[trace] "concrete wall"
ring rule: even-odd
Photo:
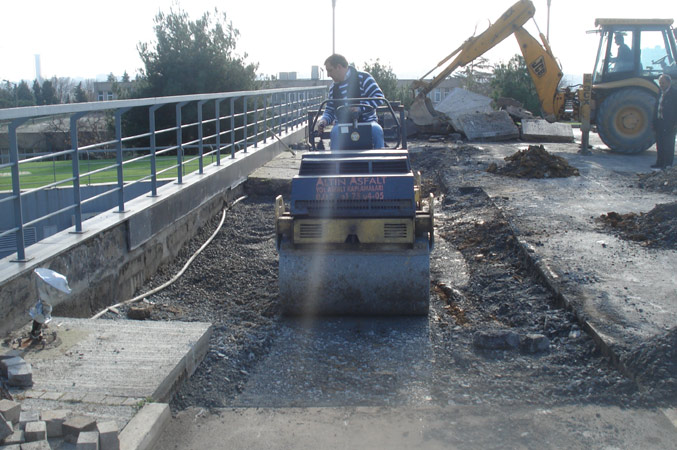
[[[203,175],[192,174],[185,177],[183,184],[169,183],[158,190],[158,198],[143,196],[128,202],[125,213],[117,213],[114,208],[83,223],[83,234],[75,234],[65,230],[26,249],[28,262],[11,262],[12,256],[0,260],[0,337],[30,322],[27,312],[37,299],[33,269],[43,267],[57,271],[67,277],[73,293],[56,306],[53,314],[77,317],[90,317],[106,306],[131,298],[137,289],[163,265],[175,258],[182,246],[195,235],[199,228],[231,201],[241,195],[243,183],[249,174],[285,150],[279,142],[272,141],[256,150],[250,148],[247,154],[238,152],[235,159],[225,159],[219,167],[212,165],[206,167]],[[305,127],[281,136],[287,144],[299,142],[305,138]]]

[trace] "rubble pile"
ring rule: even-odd
[[[573,167],[564,158],[548,153],[542,145],[530,145],[527,150],[521,150],[512,155],[505,158],[507,165],[500,167],[494,163],[489,165],[487,172],[519,178],[563,178],[573,176],[579,176],[580,174],[577,168]]]
[[[661,335],[649,340],[623,359],[624,364],[631,372],[636,374],[636,379],[640,385],[644,386],[649,390],[658,392],[669,397],[669,401],[674,403],[677,399],[677,328],[673,328],[665,335]]]
[[[616,212],[610,212],[599,217],[597,221],[618,232],[620,237],[625,239],[639,242],[648,247],[666,248],[677,249],[677,202],[658,204],[648,213],[634,213],[620,214]]]
[[[677,194],[677,166],[673,166],[665,170],[654,172],[638,174],[639,180],[638,187],[654,191],[675,194]]]

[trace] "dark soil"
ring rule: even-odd
[[[642,188],[654,191],[666,193],[677,194],[677,165],[664,170],[642,174],[638,174],[639,181],[638,182],[638,186]]]
[[[521,150],[512,155],[505,158],[507,162],[506,166],[499,167],[494,163],[489,165],[486,172],[519,178],[562,178],[580,175],[578,170],[570,165],[566,159],[549,153],[545,149],[542,145],[530,145],[527,150]]]
[[[602,215],[596,220],[625,239],[639,242],[646,247],[677,249],[677,202],[658,204],[650,211],[646,213],[632,213],[622,214],[611,212]]]

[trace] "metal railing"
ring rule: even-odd
[[[125,208],[124,190],[133,184],[150,181],[151,196],[157,196],[157,176],[172,176],[181,185],[187,165],[197,166],[196,171],[203,173],[205,158],[216,159],[216,165],[220,165],[223,154],[233,159],[238,151],[246,153],[248,149],[273,138],[272,133],[278,134],[305,125],[308,110],[315,108],[326,97],[326,87],[317,87],[276,89],[99,102],[4,109],[0,109],[0,122],[8,125],[9,163],[0,163],[0,171],[11,173],[12,194],[0,200],[0,211],[7,210],[5,204],[10,202],[14,217],[14,227],[0,233],[0,238],[15,233],[17,249],[17,261],[26,261],[24,230],[50,218],[67,212],[72,214],[76,234],[82,232],[82,206],[103,196],[117,195],[117,212],[123,212]],[[66,116],[69,122],[70,148],[46,154],[20,159],[17,130],[30,119]],[[64,185],[73,186],[72,204],[25,222],[23,218],[22,198],[28,194]],[[34,188],[22,190],[22,165],[58,158],[71,161],[68,177]],[[110,118],[114,131],[114,138],[79,146],[79,121],[90,114],[104,114]],[[105,171],[116,171],[116,187],[83,200],[79,183],[82,179]],[[80,174],[80,160],[83,155],[98,151],[115,152],[115,163]],[[148,173],[133,180],[125,180],[124,168],[140,161],[149,161]],[[174,106],[173,124],[157,130],[158,109]],[[176,163],[158,170],[158,157],[175,155]],[[132,116],[138,119],[134,123],[135,127],[123,126],[123,118]],[[122,135],[131,128],[138,130],[131,135]],[[167,122],[167,111],[161,117]]]

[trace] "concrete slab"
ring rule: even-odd
[[[521,135],[523,140],[534,142],[574,142],[573,131],[571,125],[566,123],[550,123],[542,119],[525,119],[521,121]]]
[[[467,114],[459,117],[460,131],[462,131],[470,141],[498,141],[515,139],[519,138],[519,130],[506,111],[495,111],[494,112]]]
[[[113,422],[123,431],[134,419],[139,407],[150,400],[159,401],[168,399],[179,382],[191,375],[202,360],[208,348],[211,324],[198,322],[113,321],[54,317],[47,332],[56,331],[56,339],[43,346],[29,347],[22,357],[33,366],[33,388],[29,390],[12,390],[13,397],[22,404],[23,411],[47,412],[65,409],[73,410],[73,415],[87,416],[102,423]],[[153,416],[156,423],[145,417],[145,427],[133,426],[144,438],[150,429],[161,429],[165,419]],[[25,335],[28,329],[17,330],[17,335]],[[139,448],[128,446],[123,448]]]
[[[167,404],[157,403],[152,403],[144,406],[134,418],[119,435],[119,446],[120,450],[144,450],[153,448],[166,424],[171,418],[171,413]],[[217,448],[224,446],[223,441]],[[163,445],[158,448],[166,448]]]
[[[463,132],[463,124],[460,120],[460,117],[468,114],[485,113],[489,113],[493,111],[491,105],[493,99],[461,88],[453,88],[443,100],[435,106],[435,110],[446,115],[450,120],[455,130]]]
[[[85,403],[109,404],[104,399],[117,396],[122,402],[129,397],[150,398],[156,401],[162,401],[168,398],[175,383],[183,376],[190,376],[206,353],[212,324],[206,323],[116,321],[62,318],[54,318],[49,328],[56,331],[57,339],[53,345],[47,345],[45,349],[38,347],[29,349],[23,357],[32,364],[34,388],[48,392],[84,394],[81,401]]]

